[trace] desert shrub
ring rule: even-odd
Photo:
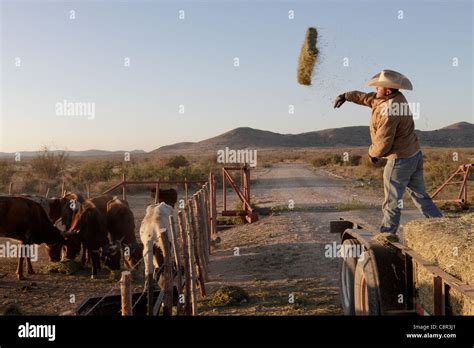
[[[92,183],[106,181],[110,180],[113,176],[113,167],[112,163],[108,162],[91,162],[87,163],[80,168],[77,174],[77,181],[81,183]]]
[[[46,146],[40,154],[39,154],[31,160],[31,166],[33,170],[40,178],[48,180],[53,180],[59,178],[66,168],[68,160],[68,155],[64,152],[54,152],[50,151]]]
[[[187,167],[191,164],[190,163],[184,156],[180,155],[175,155],[167,160],[166,165],[167,166],[173,168]]]
[[[425,158],[424,163],[424,175],[426,186],[432,188],[437,187],[444,183],[449,176],[456,170],[460,163],[452,161],[450,157],[448,161],[448,158],[438,157],[440,159],[436,159],[437,156],[430,156],[429,158]]]
[[[21,177],[16,180],[15,179],[14,188],[14,192],[18,193],[19,192],[38,192],[41,182],[33,173],[29,172],[25,172]]]
[[[326,155],[315,158],[311,161],[312,165],[316,167],[326,166],[331,165],[343,165],[344,163],[342,155],[334,154],[326,154]]]
[[[342,165],[344,164],[343,157],[342,155],[335,154],[331,154],[333,155],[330,155],[330,163],[334,165]]]
[[[314,158],[311,162],[312,165],[316,167],[326,166],[326,165],[330,164],[330,158],[326,156],[322,157],[320,157]]]
[[[360,155],[352,154],[349,156],[349,160],[344,162],[345,165],[355,166],[359,166],[362,162],[362,156]]]
[[[13,175],[14,175],[15,171],[12,164],[5,160],[6,161],[0,161],[0,184],[4,185],[9,183],[10,182]]]

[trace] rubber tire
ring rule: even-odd
[[[368,251],[363,252],[363,258],[357,262],[354,280],[354,293],[355,315],[373,315],[377,316],[380,315],[380,311],[379,290],[376,284],[375,270],[373,262]],[[367,302],[365,307],[363,298],[366,291],[367,297]]]
[[[343,254],[340,258],[339,267],[339,281],[340,297],[341,305],[345,316],[355,316],[354,290],[354,280],[355,272],[357,261],[357,257],[347,257]],[[359,245],[359,243],[354,239],[347,239],[341,244],[341,249],[347,247],[347,246],[352,247]]]

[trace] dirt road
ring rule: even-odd
[[[247,303],[233,307],[218,307],[202,306],[203,314],[247,315],[337,315],[342,313],[339,304],[338,281],[338,258],[327,257],[326,252],[338,241],[338,237],[329,233],[329,221],[341,217],[363,221],[376,226],[380,222],[381,214],[380,207],[383,197],[365,189],[354,189],[353,182],[333,177],[322,171],[314,171],[302,164],[278,164],[273,167],[253,172],[252,198],[259,206],[268,207],[283,206],[288,208],[278,213],[262,217],[258,222],[229,229],[220,233],[221,241],[211,257],[211,288],[223,285],[237,285],[242,287],[249,293],[250,299]],[[402,223],[420,215],[414,211],[404,211]],[[353,205],[355,196],[358,203]],[[349,210],[341,210],[337,207],[342,207]],[[293,201],[293,208],[288,207]]]

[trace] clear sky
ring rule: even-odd
[[[415,90],[404,93],[409,101],[420,103],[420,117],[415,127],[425,130],[437,129],[459,121],[473,122],[473,4],[472,0],[460,1],[194,1],[1,1],[1,85],[0,151],[38,150],[42,145],[69,150],[101,149],[112,150],[154,149],[162,145],[185,141],[198,141],[243,126],[285,133],[297,133],[344,126],[368,125],[370,109],[347,103],[335,111],[332,105],[337,95],[348,90],[373,91],[365,84],[369,78],[384,68],[399,70],[411,79]],[[314,25],[319,31],[320,58],[317,64],[313,87],[304,87],[296,83],[297,60],[306,29]],[[56,103],[65,101],[95,103],[95,118],[56,115]],[[124,67],[125,57],[130,57],[130,67]],[[288,114],[290,104],[294,105],[295,114]],[[349,58],[349,66],[343,66],[344,58]],[[179,19],[180,10],[184,11],[185,19]],[[289,10],[294,10],[294,19],[289,18]],[[241,66],[233,66],[236,56]],[[184,113],[179,113],[179,105],[184,105]],[[75,12],[75,19],[71,19],[71,10]],[[454,58],[459,62],[453,67]]]

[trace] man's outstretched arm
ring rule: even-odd
[[[334,108],[338,108],[346,101],[348,101],[356,103],[360,105],[364,105],[370,107],[372,107],[373,100],[375,99],[376,95],[376,93],[365,93],[357,91],[352,91],[341,94],[337,97],[334,106]]]

